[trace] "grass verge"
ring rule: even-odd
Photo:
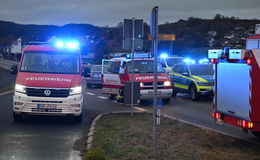
[[[242,140],[211,131],[199,128],[188,124],[182,123],[178,121],[165,118],[161,118],[161,124],[158,128],[158,150],[156,154],[152,152],[151,145],[152,139],[151,135],[152,131],[152,114],[137,113],[132,117],[128,114],[116,114],[106,115],[97,121],[91,150],[83,156],[88,160],[132,160],[136,159],[147,160],[193,160],[197,159],[204,160],[255,160],[260,159],[260,146],[246,142]]]

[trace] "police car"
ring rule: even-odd
[[[169,75],[173,84],[173,96],[176,96],[177,93],[186,93],[190,94],[192,100],[198,100],[200,96],[212,95],[213,93],[214,80],[213,77],[213,65],[209,63],[207,59],[200,60],[197,62],[194,60],[189,59],[185,59],[184,58],[183,63],[176,64],[169,73]]]

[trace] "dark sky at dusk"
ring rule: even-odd
[[[254,19],[260,19],[260,5],[259,0],[40,0],[0,0],[0,20],[11,21],[23,24],[48,24],[63,25],[69,23],[87,23],[100,26],[110,25],[111,26],[115,26],[125,18],[134,18],[143,19],[147,22],[149,22],[150,14],[151,9],[156,5],[159,6],[159,23],[171,22],[175,22],[181,19],[186,19],[191,16],[202,18],[213,18],[218,13],[227,16],[233,16],[241,18]]]

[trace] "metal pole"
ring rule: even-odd
[[[131,116],[133,116],[134,99],[134,53],[135,47],[134,49],[135,45],[134,43],[135,41],[135,18],[132,18],[133,23],[132,26],[132,70],[131,68],[132,72],[131,76],[132,78],[131,93],[131,108],[132,106],[131,112]]]
[[[158,77],[157,68],[157,58],[158,42],[157,38],[158,39],[156,34],[153,40],[153,44],[154,58],[154,89],[153,106],[153,151],[156,152],[157,150],[157,75]],[[158,32],[158,25],[157,27],[158,22],[158,18],[159,17],[155,16],[155,24],[157,24],[153,27],[155,27],[155,33],[157,34]],[[158,6],[155,11],[157,16],[158,13]]]
[[[153,45],[154,49],[154,89],[153,106],[153,151],[156,152],[157,148],[157,80],[158,82],[157,77],[158,76],[157,69],[157,47],[158,43],[157,40],[154,40],[154,47]]]
[[[171,49],[170,54],[173,55],[173,41],[171,39],[171,48],[170,46]]]

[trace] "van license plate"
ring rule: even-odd
[[[154,91],[148,91],[149,96],[150,95],[153,95],[154,93]],[[162,92],[161,91],[157,91],[157,95],[160,95]]]
[[[40,109],[56,109],[57,107],[57,105],[55,104],[37,104],[37,108]]]

